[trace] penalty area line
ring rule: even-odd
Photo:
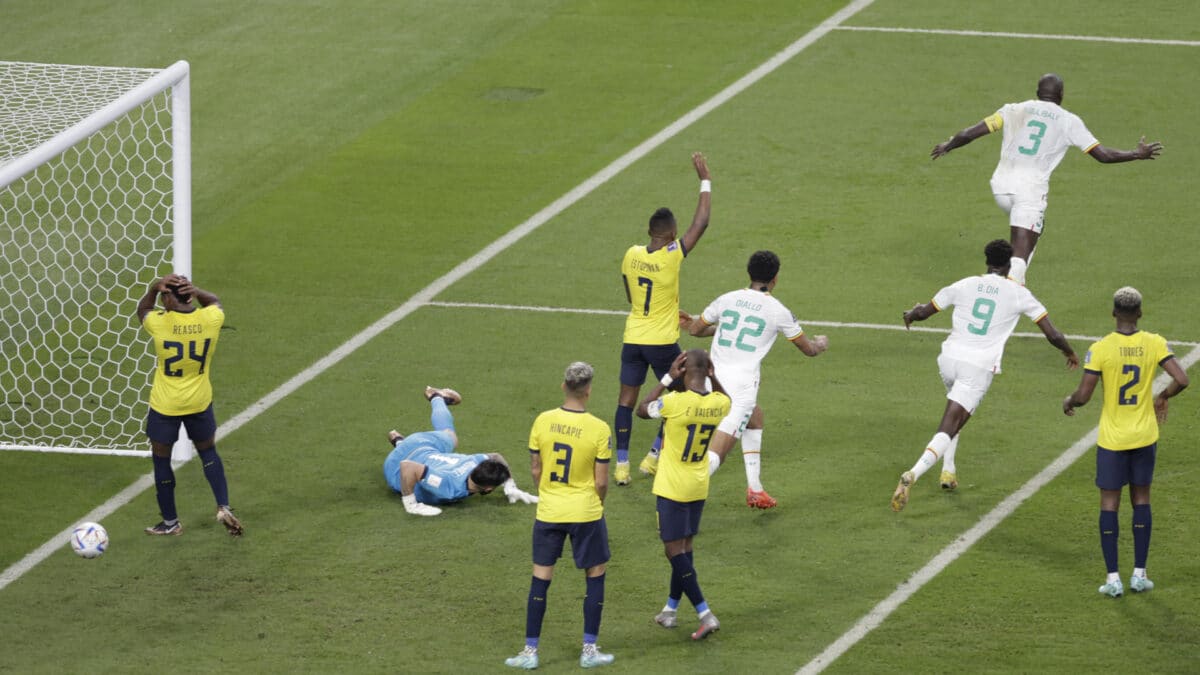
[[[989,37],[1019,39],[1036,39],[1128,44],[1140,44],[1166,46],[1182,46],[1195,47],[1200,46],[1200,41],[1187,40],[1075,35],[1069,34],[1051,34],[987,31],[942,29],[931,29],[895,27],[853,26],[838,26],[836,30],[845,31],[923,34],[977,37]]]
[[[1008,517],[1024,502],[1068,468],[1095,444],[1098,434],[1098,425],[1082,437],[1046,467],[981,518],[978,523],[957,538],[905,581],[890,595],[857,621],[853,626],[797,672],[797,675],[814,675],[822,671],[882,623],[902,604]],[[1180,362],[1180,366],[1186,371],[1200,359],[1200,348],[1193,348]],[[1164,371],[1155,379],[1154,390],[1157,395],[1171,379]]]
[[[602,169],[419,291],[402,304],[217,428],[216,438],[218,442],[271,408],[282,400],[338,363],[442,292],[504,251],[606,183],[632,165],[777,69],[875,1],[853,0],[837,12],[771,57]],[[71,530],[67,529],[0,573],[0,591],[23,575],[67,542]],[[97,521],[114,512],[154,484],[152,474],[146,474],[84,518]]]

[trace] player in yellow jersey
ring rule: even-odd
[[[150,398],[145,431],[151,442],[156,494],[163,520],[144,531],[152,535],[180,535],[183,528],[177,517],[174,495],[175,478],[171,463],[172,446],[178,438],[181,425],[195,446],[217,504],[216,518],[232,536],[241,536],[243,526],[229,507],[228,490],[222,462],[215,447],[216,423],[212,404],[211,365],[225,315],[216,295],[195,286],[183,275],[171,274],[153,282],[138,303],[135,314],[153,340],[157,361]],[[155,310],[156,299],[161,301],[163,309]]]
[[[698,583],[694,565],[693,538],[698,532],[703,508],[708,495],[710,474],[721,461],[706,450],[714,432],[730,411],[731,402],[717,380],[708,353],[700,349],[693,349],[679,356],[673,363],[668,373],[639,405],[637,414],[644,419],[654,418],[663,420],[664,441],[653,487],[656,496],[659,534],[672,569],[668,602],[653,620],[669,629],[677,626],[677,608],[684,593],[697,611],[700,625],[691,637],[695,640],[703,639],[720,628],[720,623],[709,608]],[[683,377],[684,391],[664,393],[673,382]],[[706,386],[710,380],[714,390],[710,392]]]
[[[588,363],[574,362],[567,367],[562,385],[565,400],[561,407],[541,413],[534,422],[529,439],[532,475],[540,496],[533,531],[533,575],[527,602],[526,643],[522,652],[505,660],[507,666],[528,669],[537,669],[539,639],[555,563],[561,556],[565,541],[569,536],[576,567],[585,570],[586,590],[583,603],[584,625],[580,665],[586,668],[611,664],[613,655],[600,652],[596,646],[603,606],[606,564],[610,557],[603,504],[608,484],[608,465],[611,455],[611,434],[607,424],[586,411],[594,370]]]
[[[629,450],[634,407],[648,370],[652,368],[657,378],[664,376],[680,352],[678,342],[680,325],[690,321],[690,317],[680,312],[679,275],[684,258],[694,249],[709,224],[711,205],[711,176],[704,156],[699,152],[692,154],[692,163],[701,182],[699,202],[691,224],[682,237],[677,237],[677,224],[673,213],[665,207],[657,210],[649,219],[649,244],[631,246],[625,254],[622,264],[622,278],[631,309],[626,321],[621,355],[620,390],[615,420],[617,465],[614,473],[618,486],[630,483]],[[642,472],[649,474],[654,473],[661,436],[661,429],[651,453],[642,464]]]
[[[1107,570],[1106,583],[1098,588],[1101,594],[1119,598],[1123,593],[1118,564],[1118,512],[1123,486],[1129,484],[1133,512],[1134,568],[1129,587],[1136,592],[1149,591],[1155,586],[1145,575],[1151,531],[1150,489],[1155,466],[1158,423],[1166,421],[1169,400],[1189,385],[1188,377],[1162,336],[1138,330],[1143,296],[1133,287],[1123,287],[1114,294],[1113,314],[1117,329],[1093,345],[1085,358],[1084,371],[1079,387],[1063,401],[1064,413],[1072,417],[1075,408],[1085,405],[1090,399],[1098,382],[1103,382],[1104,398],[1097,441],[1096,484],[1101,494],[1099,526],[1101,546]],[[1153,396],[1152,386],[1156,367],[1162,367],[1173,379],[1157,396]]]

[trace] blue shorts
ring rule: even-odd
[[[574,560],[577,568],[586,569],[605,563],[611,558],[606,523],[603,517],[595,521],[580,523],[554,523],[535,520],[532,538],[533,564],[545,566],[553,566],[561,556],[566,538],[570,537]]]
[[[663,345],[644,345],[624,343],[621,354],[621,362],[620,381],[622,385],[635,386],[639,387],[644,384],[648,368],[652,368],[657,378],[661,379],[669,371],[672,364],[681,352],[678,343]]]
[[[1152,482],[1156,458],[1156,443],[1138,449],[1114,451],[1097,446],[1096,463],[1096,486],[1103,490],[1120,490],[1127,484],[1138,486],[1149,486]]]
[[[666,542],[690,538],[698,534],[700,522],[705,500],[700,500],[689,502],[678,502],[658,495],[656,508],[659,534],[662,541]]]
[[[149,408],[146,420],[145,433],[152,441],[169,445],[173,445],[179,438],[179,430],[181,423],[185,428],[189,439],[196,443],[215,438],[217,427],[212,403],[202,412],[178,416],[165,415]]]

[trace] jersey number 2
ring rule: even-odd
[[[174,354],[163,361],[163,369],[164,375],[172,377],[183,377],[183,368],[172,368],[172,366],[184,358],[184,343],[173,341],[164,341],[163,345],[164,349],[174,350]],[[205,373],[206,362],[212,338],[206,338],[203,342],[203,348],[200,354],[196,352],[196,341],[187,341],[187,348],[188,358],[200,364],[198,374]]]
[[[1127,395],[1128,390],[1138,384],[1140,380],[1140,366],[1132,364],[1125,364],[1122,370],[1122,374],[1131,374],[1130,380],[1120,387],[1118,394],[1118,401],[1119,405],[1137,405],[1138,401],[1137,394]]]

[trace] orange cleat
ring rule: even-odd
[[[761,509],[769,509],[777,506],[777,501],[773,498],[765,491],[755,491],[748,487],[746,493],[746,502],[749,507]]]

